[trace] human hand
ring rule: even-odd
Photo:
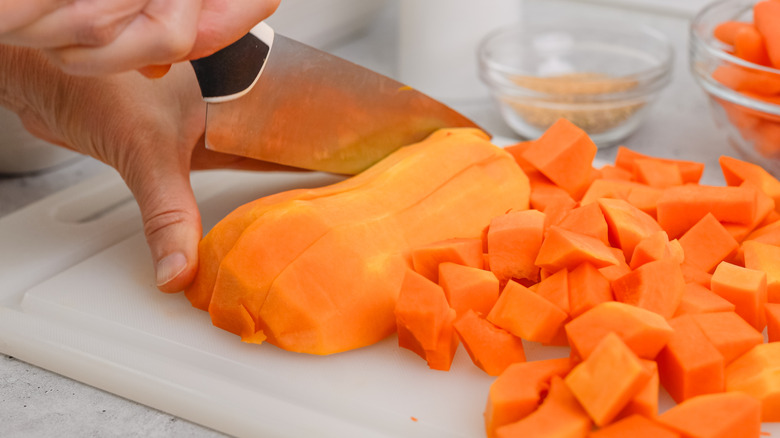
[[[67,73],[82,75],[100,75],[138,69],[148,75],[158,75],[174,62],[195,59],[211,54],[237,40],[258,23],[273,13],[279,4],[279,0],[71,0],[2,0],[0,4],[0,44],[42,49],[50,61]]]
[[[66,76],[34,50],[14,48],[12,56],[4,55],[0,45],[0,66],[5,62],[18,67],[0,76],[0,102],[18,113],[27,129],[39,137],[96,158],[115,168],[131,190],[140,208],[147,240],[155,266],[158,289],[167,292],[178,292],[193,280],[197,267],[197,246],[202,234],[200,217],[189,179],[190,170],[214,168],[235,168],[257,170],[289,169],[283,166],[210,151],[204,148],[205,105],[202,101],[192,67],[187,64],[175,64],[169,73],[161,79],[149,80],[135,72],[92,78]]]

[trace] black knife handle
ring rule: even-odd
[[[240,96],[250,89],[260,75],[273,43],[273,31],[266,23],[261,23],[240,39],[228,46],[206,57],[190,61],[194,69],[203,99],[208,102],[215,102],[231,100]]]

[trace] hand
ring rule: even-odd
[[[221,168],[237,168],[257,170],[289,169],[283,166],[209,151],[204,146],[205,105],[202,101],[193,70],[188,63],[176,64],[164,78],[151,80],[132,72],[96,78],[66,76],[33,49],[12,49],[12,57],[0,47],[0,64],[20,66],[0,76],[0,102],[18,113],[27,129],[39,137],[99,159],[115,168],[130,188],[141,210],[146,237],[155,264],[158,289],[167,292],[178,292],[192,281],[197,268],[197,246],[202,234],[200,216],[189,181],[190,171],[194,169]],[[13,90],[14,96],[9,96],[8,90]]]
[[[100,75],[138,69],[150,75],[167,70],[167,66],[174,62],[199,58],[210,54],[237,40],[258,23],[273,13],[279,4],[279,0],[2,0],[0,4],[0,44],[13,45],[41,49],[52,62],[67,73],[82,75]],[[162,69],[149,67],[163,65]]]

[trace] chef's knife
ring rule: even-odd
[[[478,127],[473,122],[445,105],[401,83],[355,64],[276,33],[266,23],[261,23],[237,42],[207,57],[192,61],[203,97],[207,103],[206,146],[214,150],[307,169],[348,174],[358,173],[401,146],[419,141],[437,129],[445,127]]]

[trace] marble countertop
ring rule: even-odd
[[[85,385],[5,355],[0,355],[0,437],[83,437],[88,436],[111,437],[166,437],[170,436],[211,437],[224,436],[217,432]],[[581,18],[590,16],[618,20],[635,20],[658,28],[673,41],[676,53],[672,82],[652,109],[645,124],[623,144],[643,153],[660,156],[700,161],[706,164],[705,179],[716,182],[719,178],[717,160],[720,155],[734,155],[723,135],[719,133],[710,115],[707,100],[690,75],[687,63],[687,19],[678,15],[653,14],[588,3],[559,0],[527,1],[524,7],[525,19],[548,14],[570,14]],[[89,158],[79,158],[47,171],[35,174],[18,176],[0,176],[0,217],[10,213],[55,192],[106,170],[106,166]],[[391,76],[395,74],[397,43],[398,2],[390,1],[373,23],[363,32],[328,48],[331,52]],[[482,99],[446,102],[470,117],[495,136],[517,137],[503,122],[486,94]],[[599,150],[599,157],[608,161],[614,158],[615,148]]]

